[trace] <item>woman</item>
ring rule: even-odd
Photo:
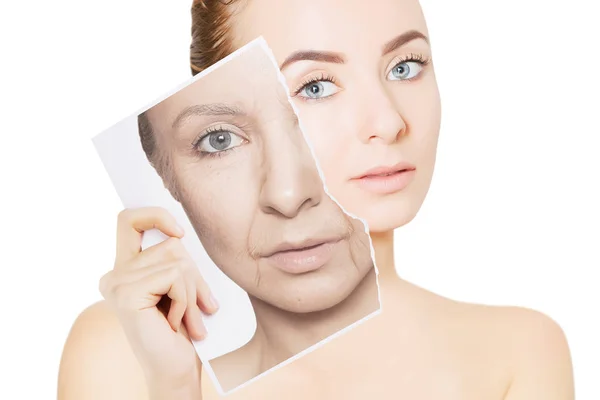
[[[227,2],[212,1],[196,2],[193,7],[192,71],[198,72],[261,34],[266,39],[282,69],[296,105],[304,131],[310,139],[330,193],[348,211],[368,221],[379,274],[383,314],[235,394],[239,398],[331,399],[396,398],[427,399],[573,399],[573,386],[570,356],[562,330],[550,319],[534,311],[514,308],[490,307],[459,303],[435,295],[397,278],[393,254],[393,230],[413,220],[428,190],[434,165],[440,119],[440,104],[426,25],[417,0],[324,0],[316,1],[236,0]],[[159,387],[190,396],[200,383],[198,376],[189,373],[185,379],[173,375]],[[144,381],[129,373],[121,391],[133,388],[147,390]],[[152,370],[156,376],[165,376],[169,373],[155,364],[141,362],[142,367]],[[202,378],[204,398],[216,396],[207,379]],[[137,366],[132,355],[126,361]],[[112,375],[104,375],[104,379],[114,382]]]

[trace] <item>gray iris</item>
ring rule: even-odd
[[[392,72],[395,77],[400,79],[404,79],[410,74],[410,70],[409,66],[405,63],[401,63],[395,67],[394,68]]]
[[[215,149],[219,151],[226,150],[231,143],[231,134],[227,132],[217,132],[219,133],[214,133],[210,135],[209,140],[210,145]]]
[[[312,84],[307,88],[309,93],[309,96],[312,97],[318,97],[323,90],[323,86],[321,83],[317,82]]]

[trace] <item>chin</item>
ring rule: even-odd
[[[405,202],[395,202],[386,206],[380,205],[382,206],[371,207],[369,214],[365,219],[368,225],[370,233],[382,233],[389,232],[408,224],[415,218],[421,206],[421,201],[416,204],[412,204]]]
[[[312,285],[304,290],[290,290],[279,293],[278,298],[268,301],[271,305],[285,311],[300,314],[305,314],[323,311],[339,305],[353,293],[355,287],[339,287],[321,288],[317,290],[317,285]]]
[[[414,220],[421,208],[428,192],[422,188],[415,188],[418,189],[390,196],[386,198],[376,200],[364,205],[364,216],[362,216],[368,225],[370,233],[380,233],[389,232],[406,225]]]
[[[301,314],[305,314],[323,311],[334,307],[342,302],[346,298],[344,297],[319,294],[315,294],[304,298],[286,299],[286,301],[282,302],[282,307],[279,307],[286,311]]]
[[[368,219],[367,222],[369,226],[369,233],[383,233],[392,231],[409,223],[416,217],[416,213],[393,215],[391,213],[385,216],[376,216]]]

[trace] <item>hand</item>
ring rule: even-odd
[[[170,214],[162,208],[127,209],[119,213],[117,231],[117,248],[114,269],[100,279],[100,290],[105,299],[113,308],[137,357],[148,380],[150,391],[181,393],[182,388],[188,387],[192,381],[197,384],[196,391],[200,392],[199,383],[201,366],[190,338],[200,341],[207,336],[201,311],[211,314],[217,311],[218,306],[197,267],[191,259],[180,240],[184,233]],[[144,231],[155,228],[171,237],[163,242],[141,251],[142,235]]]

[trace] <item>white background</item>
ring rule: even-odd
[[[525,306],[542,311],[559,322],[567,334],[573,356],[578,399],[599,399],[600,345],[598,270],[600,266],[600,145],[598,119],[600,85],[598,45],[600,34],[596,1],[563,1],[505,0],[501,1],[423,0],[433,44],[435,65],[443,100],[443,119],[437,168],[429,197],[415,222],[398,232],[396,246],[401,276],[442,295],[465,301]],[[189,77],[188,58],[191,1],[105,0],[101,2],[69,1],[2,2],[0,9],[0,106],[1,126],[0,165],[2,188],[1,213],[2,319],[0,399],[55,399],[56,379],[62,347],[74,318],[87,306],[101,298],[96,288],[99,277],[113,266],[116,216],[122,206],[89,139]]]

